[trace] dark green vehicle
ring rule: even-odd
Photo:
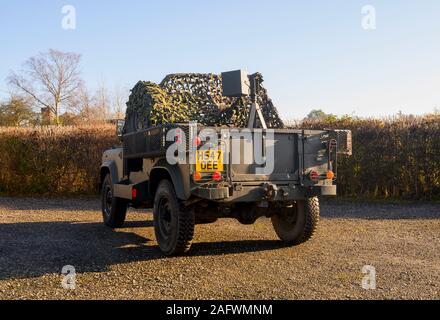
[[[349,131],[274,129],[267,129],[256,99],[257,94],[253,84],[247,84],[240,72],[223,74],[223,95],[246,94],[246,86],[250,86],[250,94],[253,98],[248,128],[208,127],[197,124],[180,123],[164,124],[126,132],[129,124],[125,123],[125,133],[121,135],[123,146],[104,151],[100,179],[104,223],[111,228],[122,227],[128,207],[153,208],[155,235],[160,248],[165,255],[181,254],[189,250],[196,224],[211,223],[220,218],[235,218],[243,224],[253,224],[259,217],[270,217],[278,237],[288,244],[295,245],[305,242],[311,238],[316,230],[319,218],[319,196],[336,196],[337,156],[342,153],[351,154],[351,135]]]

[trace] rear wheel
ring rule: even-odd
[[[126,214],[127,208],[127,202],[123,199],[114,197],[113,186],[110,174],[107,174],[104,179],[101,194],[102,214],[105,225],[106,225],[112,228],[118,228],[122,227],[125,221]]]
[[[299,200],[290,208],[286,208],[280,213],[272,217],[272,224],[279,238],[288,244],[293,245],[297,245],[305,242],[312,238],[317,228],[320,214],[319,204],[319,200],[316,196],[305,200]]]
[[[153,210],[154,220],[154,226],[156,239],[161,250],[165,255],[175,255],[187,252],[190,248],[192,240],[194,234],[195,218],[194,210],[184,207],[177,197],[173,186],[171,182],[167,180],[161,180],[156,191]]]

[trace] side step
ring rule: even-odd
[[[114,184],[113,188],[114,196],[120,198],[132,201],[137,201],[141,202],[150,200],[148,189],[149,182],[148,180],[137,184],[130,184],[122,182],[123,183]]]

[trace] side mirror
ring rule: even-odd
[[[124,132],[125,120],[117,120],[116,125],[116,135],[120,138],[122,138],[122,136]]]

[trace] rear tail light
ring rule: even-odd
[[[318,181],[319,179],[319,174],[315,171],[311,171],[309,175],[310,179],[313,181]]]
[[[215,172],[212,174],[212,178],[214,181],[218,181],[222,180],[222,176],[220,172]]]

